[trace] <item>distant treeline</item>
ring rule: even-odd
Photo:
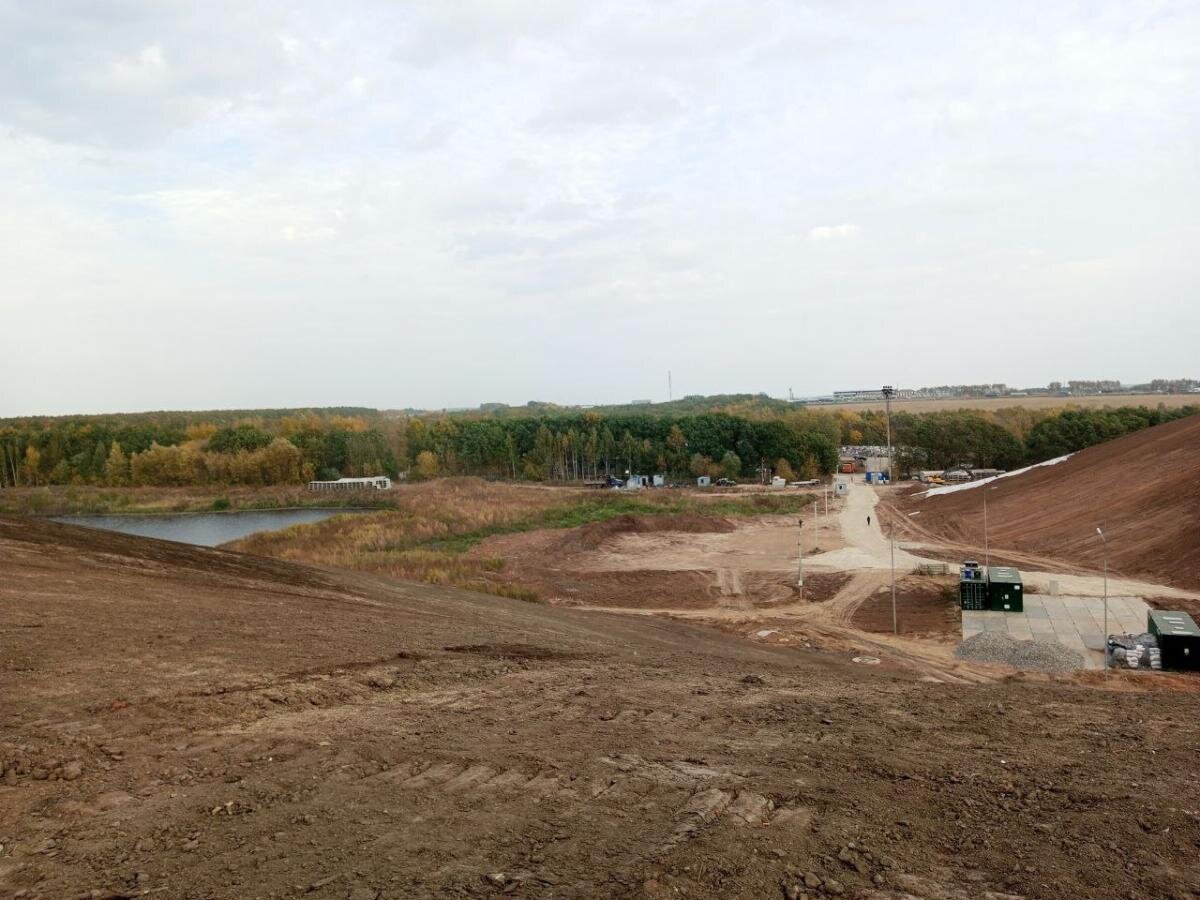
[[[368,409],[226,411],[0,420],[0,486],[61,484],[164,485],[296,483],[312,479],[409,471],[414,477],[471,474],[510,479],[573,481],[627,473],[662,473],[675,480],[705,475],[745,478],[771,474],[808,478],[832,472],[837,466],[839,445],[884,445],[888,434],[883,411],[780,409],[740,396],[731,398],[730,410],[680,415],[592,411],[522,415],[514,408],[451,415],[387,416]],[[893,414],[891,424],[898,472],[963,465],[1009,469],[1069,453],[1156,424],[1196,413],[1197,407],[1036,410],[1017,406],[1002,409]]]
[[[400,431],[394,423],[383,423],[374,410],[338,409],[313,411],[250,411],[190,413],[151,413],[109,416],[0,420],[0,485],[92,484],[119,485],[286,484],[321,478],[397,472],[397,457],[388,433]]]
[[[419,418],[409,419],[406,431],[407,450],[418,476],[428,477],[438,474],[476,474],[536,480],[590,480],[606,474],[663,473],[670,476],[717,475],[740,478],[763,467],[803,473],[807,478],[833,471],[838,461],[838,435],[836,423],[802,414],[754,420],[719,412],[693,416],[611,415],[589,413],[521,418],[499,417],[442,417],[430,422]]]

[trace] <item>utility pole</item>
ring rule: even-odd
[[[803,556],[803,542],[802,533],[803,519],[798,519],[798,585],[800,593],[800,601],[803,602],[804,598]]]
[[[670,370],[668,370],[668,380],[669,398],[669,402],[673,400],[673,395],[672,374]]]
[[[1107,610],[1108,606],[1107,599],[1107,541],[1101,527],[1097,527],[1096,530],[1102,541],[1103,553],[1103,596],[1104,610],[1103,619],[1104,621],[1102,639],[1102,651],[1104,655],[1103,662],[1106,678],[1108,674],[1107,643],[1108,639],[1107,624]]]

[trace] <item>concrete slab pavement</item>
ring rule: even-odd
[[[1082,654],[1089,668],[1103,669],[1104,639],[1104,606],[1102,598],[1027,594],[1024,599],[1024,612],[974,611],[962,610],[962,633],[964,639],[984,631],[1003,631],[1018,639],[1054,640]],[[1146,631],[1148,606],[1141,598],[1132,596],[1110,597],[1108,607],[1108,634],[1139,633]]]

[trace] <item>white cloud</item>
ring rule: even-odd
[[[859,227],[853,224],[845,223],[838,225],[817,226],[810,229],[809,235],[812,240],[819,241],[849,238],[856,236],[859,232]]]
[[[1018,0],[1000,7],[927,0],[897,15],[878,3],[685,2],[482,0],[280,5],[269,1],[0,3],[0,272],[0,414],[140,407],[368,403],[385,406],[467,404],[487,398],[599,401],[651,394],[669,365],[691,392],[742,390],[812,393],[865,382],[1047,381],[1072,368],[1094,375],[1095,347],[1120,346],[1110,378],[1190,372],[1200,317],[1196,303],[1200,132],[1200,7],[1136,0],[1095,9]],[[951,322],[963,302],[1000,306],[1027,325],[1003,372],[990,372],[936,323]],[[834,325],[841,309],[881,316],[900,307],[917,312],[862,335],[858,354],[816,345],[797,372],[793,340]],[[373,323],[344,349],[328,342],[329,324],[348,317]],[[607,340],[606,322],[620,322],[620,340]],[[1078,303],[1111,314],[1079,317]],[[945,338],[937,353],[911,352]],[[226,371],[214,380],[214,347]],[[97,378],[70,377],[84,364]]]

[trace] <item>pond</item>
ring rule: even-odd
[[[311,509],[260,510],[200,513],[137,515],[78,515],[53,517],[54,521],[94,528],[209,547],[213,547],[257,532],[282,529],[295,525],[318,522],[336,515],[361,513],[372,510],[337,508]]]

